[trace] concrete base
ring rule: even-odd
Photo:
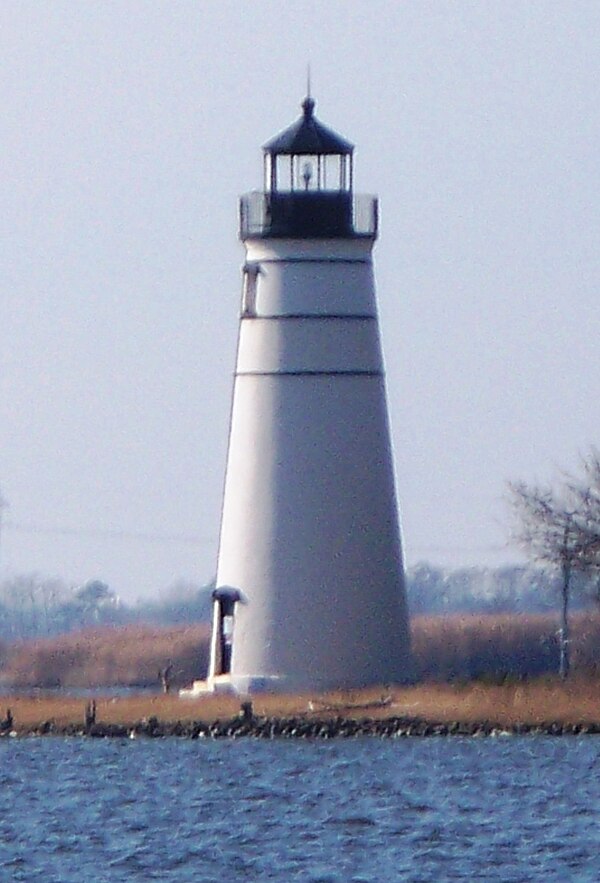
[[[248,694],[283,691],[284,687],[282,680],[276,676],[267,677],[219,675],[205,680],[194,681],[191,687],[179,691],[179,695],[184,698],[194,698],[204,695],[236,695],[243,696]]]

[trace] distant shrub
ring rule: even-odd
[[[58,687],[159,686],[158,672],[170,660],[173,664],[173,686],[183,685],[204,676],[208,666],[209,628],[203,624],[191,627],[156,628],[140,626],[94,629],[42,640],[21,642],[11,646],[3,673],[3,680],[17,687],[51,688]]]
[[[454,680],[493,679],[496,683],[508,679],[538,676],[557,671],[559,654],[556,617],[547,614],[529,615],[455,615],[447,616],[416,617],[412,623],[412,646],[416,679],[449,681]],[[582,612],[572,616],[572,660],[574,669],[588,673],[600,672],[600,615],[594,612],[588,613]]]

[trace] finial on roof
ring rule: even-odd
[[[308,94],[302,103],[302,107],[304,114],[304,118],[307,120],[312,119],[315,102]]]
[[[311,95],[311,75],[310,62],[307,65],[307,86],[306,97],[302,103],[302,107],[305,119],[307,120],[312,119],[315,103]]]

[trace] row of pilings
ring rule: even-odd
[[[174,737],[194,739],[227,739],[244,738],[267,739],[307,739],[320,740],[367,737],[387,738],[460,736],[465,737],[487,737],[517,735],[546,735],[550,736],[600,734],[600,723],[574,723],[546,722],[533,724],[519,723],[507,726],[488,722],[431,722],[416,718],[395,717],[380,719],[353,719],[338,717],[331,719],[318,719],[302,717],[279,718],[269,717],[249,717],[240,715],[231,719],[214,721],[170,722],[152,716],[130,725],[95,722],[85,726],[78,724],[58,725],[50,720],[26,732],[18,728],[0,735],[23,735],[86,736],[94,738],[155,738]]]

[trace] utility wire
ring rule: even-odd
[[[193,534],[168,534],[139,531],[131,531],[115,529],[80,528],[60,527],[35,525],[17,522],[7,521],[1,525],[7,530],[36,534],[71,536],[94,537],[116,540],[136,540],[147,542],[179,543],[197,545],[207,545],[214,542],[215,538]],[[419,553],[467,553],[490,552],[505,552],[508,546],[499,544],[472,546],[443,546],[433,545],[429,546],[413,545],[409,543],[405,545],[410,554]]]
[[[97,537],[117,540],[130,539],[151,542],[158,542],[192,544],[211,544],[215,539],[193,534],[168,534],[110,529],[110,530],[61,527],[49,527],[8,521],[2,526],[8,530],[28,533],[69,536]]]

